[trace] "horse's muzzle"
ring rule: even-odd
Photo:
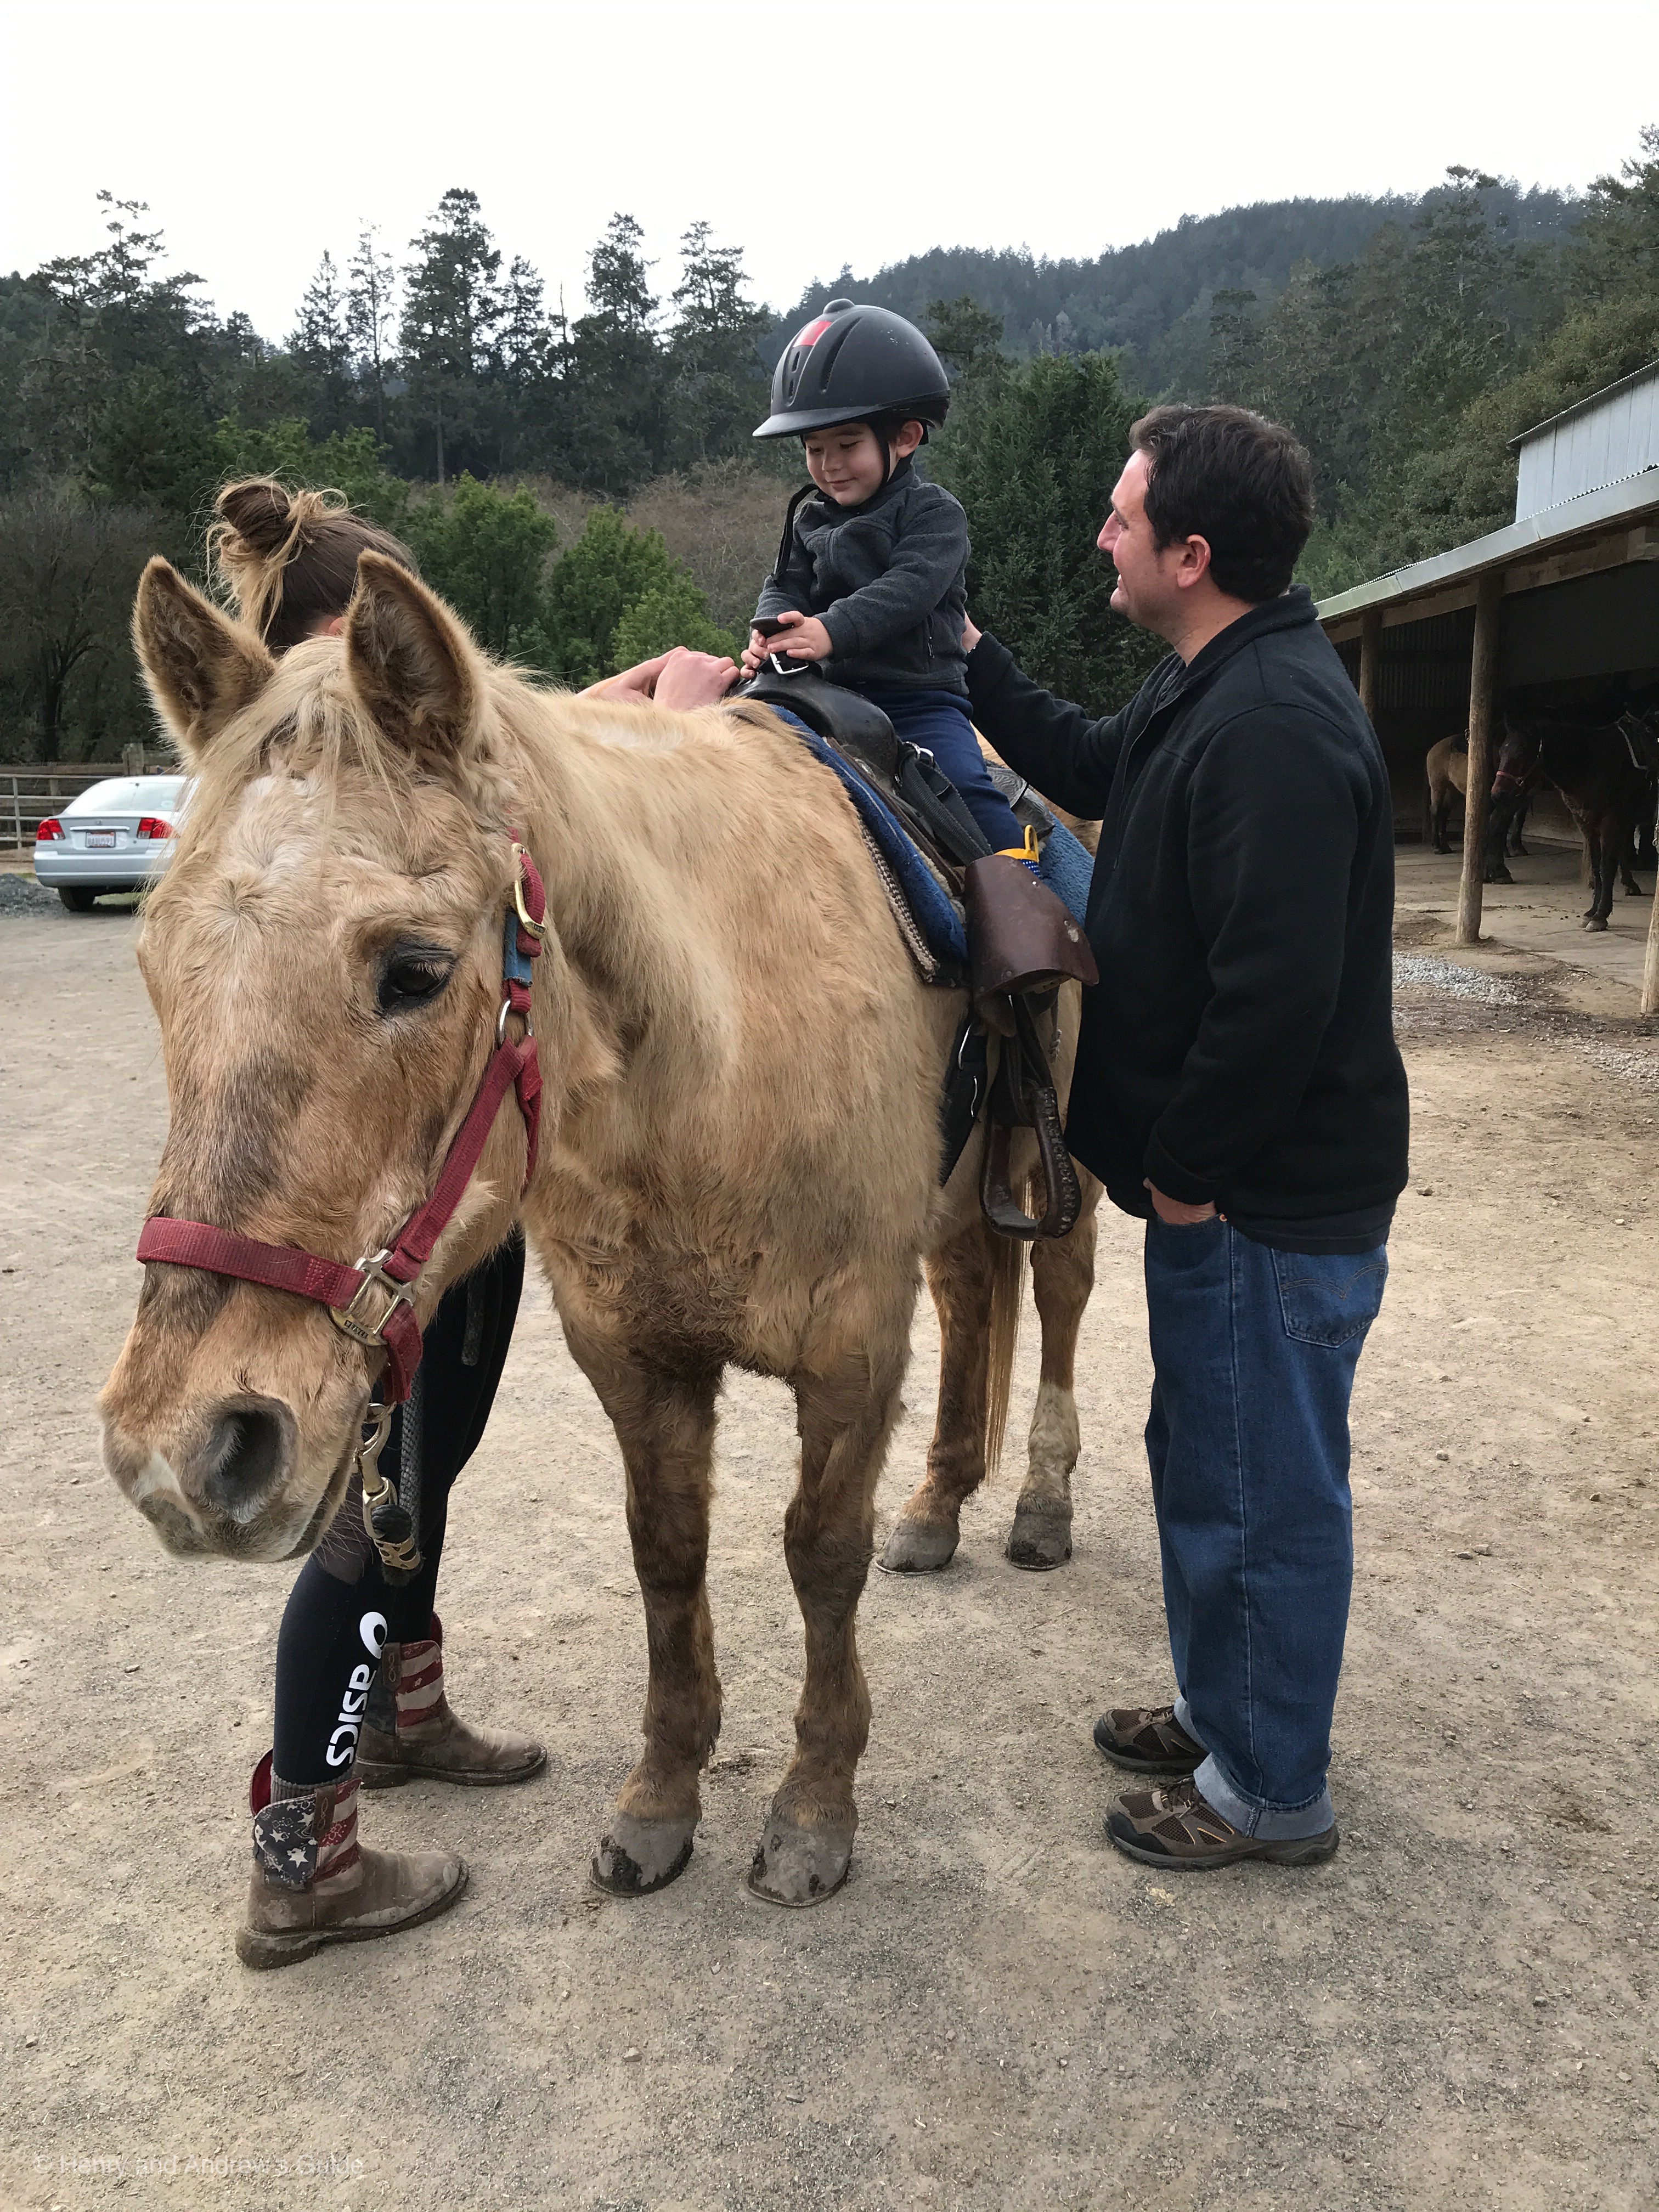
[[[106,1468],[120,1489],[155,1528],[167,1549],[179,1556],[216,1555],[270,1560],[308,1551],[338,1504],[339,1469],[316,1498],[295,1498],[291,1487],[299,1455],[297,1428],[291,1409],[276,1399],[242,1395],[207,1409],[198,1446],[166,1454],[145,1441],[132,1439],[112,1418],[105,1420],[104,1454]]]

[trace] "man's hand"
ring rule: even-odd
[[[730,690],[739,672],[732,659],[678,647],[586,688],[581,695],[626,703],[655,703],[674,710],[686,710],[716,702]]]
[[[754,675],[769,655],[776,653],[790,659],[805,662],[825,660],[833,655],[833,645],[822,622],[792,610],[781,611],[774,618],[782,626],[777,633],[769,637],[752,629],[742,658],[745,673]]]
[[[710,704],[722,698],[738,679],[739,671],[729,656],[719,656],[678,647],[668,654],[656,679],[653,696],[657,704],[672,710],[687,710]]]
[[[671,656],[667,653],[589,685],[578,696],[637,703],[651,701],[659,678]]]
[[[1190,1205],[1174,1200],[1157,1188],[1148,1179],[1143,1178],[1143,1184],[1149,1193],[1157,1217],[1167,1225],[1180,1226],[1194,1225],[1217,1217],[1217,1208],[1212,1200],[1200,1206]]]

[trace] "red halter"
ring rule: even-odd
[[[342,1331],[365,1347],[386,1352],[381,1392],[389,1406],[406,1401],[422,1354],[422,1340],[413,1304],[416,1285],[472,1176],[509,1086],[514,1089],[526,1130],[526,1188],[537,1160],[541,1079],[530,1012],[530,967],[544,936],[544,888],[531,856],[515,842],[514,902],[506,916],[502,999],[493,1051],[472,1105],[453,1141],[431,1196],[410,1217],[387,1247],[353,1267],[295,1248],[270,1245],[199,1223],[154,1216],[145,1222],[137,1247],[138,1260],[193,1267],[276,1289],[322,1304]],[[524,1020],[522,1042],[507,1040],[506,1022],[511,1013]]]

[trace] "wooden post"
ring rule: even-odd
[[[1502,570],[1492,570],[1480,577],[1475,611],[1468,731],[1468,780],[1456,943],[1471,946],[1480,942],[1485,854],[1491,785],[1494,770],[1493,726],[1496,706],[1499,629],[1504,585]]]
[[[1361,617],[1358,693],[1363,710],[1375,728],[1376,720],[1382,623],[1381,606],[1365,610]]]
[[[1644,1017],[1659,1013],[1659,884],[1656,884],[1647,940],[1639,1010]]]

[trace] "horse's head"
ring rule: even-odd
[[[301,645],[279,663],[157,560],[143,577],[133,627],[154,698],[198,780],[172,866],[146,904],[138,958],[162,1034],[171,1122],[149,1211],[351,1263],[380,1249],[427,1195],[493,1047],[501,1000],[503,912],[511,894],[514,795],[503,770],[490,670],[442,605],[396,564],[365,555],[343,635]],[[150,1264],[129,1337],[101,1399],[108,1470],[173,1550],[274,1559],[308,1549],[341,1502],[378,1358],[340,1332],[319,1304],[190,1267]],[[416,1310],[424,1323],[443,1288],[501,1239],[514,1216],[526,1158],[524,1125],[510,1108],[497,1118],[477,1173],[420,1283]]]
[[[1544,733],[1539,724],[1509,714],[1503,720],[1494,769],[1492,791],[1494,798],[1521,794],[1532,788],[1541,763]]]

